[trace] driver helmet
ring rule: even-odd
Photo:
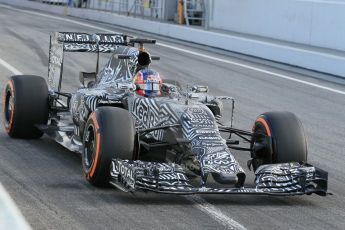
[[[150,69],[142,69],[137,72],[133,79],[133,81],[134,85],[135,83],[137,95],[138,94],[142,96],[149,97],[160,96],[161,94],[161,90],[162,80],[160,77],[159,73],[154,70]]]

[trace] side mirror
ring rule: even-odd
[[[117,84],[117,88],[122,90],[129,91],[135,91],[136,89],[136,85],[134,83],[130,82],[131,83],[125,82],[118,82]]]
[[[194,93],[207,93],[208,91],[208,86],[197,85],[193,85],[195,86],[192,86],[191,91]]]
[[[96,73],[94,72],[89,73],[87,72],[80,72],[79,76],[79,80],[82,86],[82,87],[87,88],[92,87],[94,84],[96,80]]]

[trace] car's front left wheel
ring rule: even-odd
[[[260,115],[256,120],[253,127],[252,155],[253,159],[252,162],[254,170],[263,164],[287,163],[292,162],[307,162],[307,154],[308,156],[306,136],[300,120],[292,112],[268,112]]]
[[[108,184],[110,173],[110,165],[113,158],[126,159],[130,160],[134,158],[135,144],[135,130],[134,123],[128,111],[123,109],[111,107],[100,107],[91,113],[85,127],[83,138],[83,148],[82,159],[83,169],[86,179],[92,184],[96,186],[105,186]]]

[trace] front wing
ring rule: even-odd
[[[161,193],[176,194],[249,194],[285,196],[290,195],[299,195],[315,193],[322,196],[327,195],[327,189],[328,173],[311,165],[302,163],[288,163],[265,165],[260,166],[255,173],[255,183],[253,187],[245,188],[246,187],[236,188],[222,188],[200,187],[193,186],[181,166],[173,163],[162,163],[113,159],[111,167],[111,176],[110,183],[121,190],[128,192],[133,192],[137,190],[143,190]]]

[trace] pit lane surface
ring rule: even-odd
[[[211,229],[236,228],[238,223],[248,229],[345,229],[345,191],[344,164],[345,160],[344,141],[345,124],[344,120],[345,108],[344,95],[281,78],[262,72],[185,53],[165,47],[154,46],[150,49],[152,54],[161,56],[161,61],[153,66],[165,77],[178,80],[185,84],[197,83],[209,85],[212,94],[233,96],[236,100],[235,126],[239,128],[250,129],[253,121],[260,113],[273,110],[287,110],[295,113],[303,122],[309,141],[309,162],[329,171],[329,190],[335,195],[324,198],[319,196],[285,197],[207,195],[201,196],[205,203],[199,204],[194,199],[186,197],[145,193],[126,194],[115,189],[97,189],[88,184],[82,176],[80,156],[71,153],[46,137],[39,140],[19,140],[11,139],[0,129],[0,181],[11,195],[28,221],[34,229],[110,229]],[[48,60],[49,34],[54,31],[104,32],[83,25],[35,15],[0,7],[0,58],[23,73],[46,76]],[[277,65],[267,62],[260,64],[242,60],[225,52],[214,52],[208,49],[199,51],[198,46],[191,47],[186,44],[158,38],[165,44],[202,53],[206,55],[236,62],[281,74],[345,92],[343,81],[329,76],[321,76],[332,81],[321,80],[319,74],[308,76],[292,72],[292,67]],[[68,54],[65,60],[64,85],[68,91],[78,87],[78,71],[93,71],[95,64],[95,57],[89,54]],[[13,73],[0,64],[0,89],[3,93],[7,78]],[[234,225],[227,225],[204,209],[208,205],[229,220],[235,221]],[[248,153],[233,152],[245,169]],[[81,22],[116,31],[124,29],[70,18]],[[254,179],[248,170],[247,185]]]

